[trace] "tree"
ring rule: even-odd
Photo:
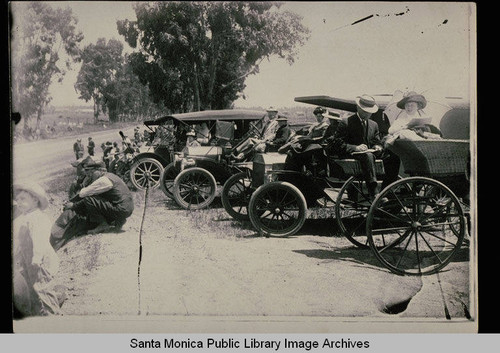
[[[85,47],[81,55],[82,65],[77,77],[77,81],[75,84],[75,90],[80,94],[79,98],[83,99],[87,102],[93,100],[94,116],[95,123],[97,122],[99,115],[105,109],[104,95],[111,89],[110,87],[113,83],[118,72],[121,68],[123,60],[122,52],[123,50],[123,44],[119,41],[115,39],[110,39],[107,43],[105,38],[99,38],[95,44],[90,44]]]
[[[103,92],[103,106],[107,111],[111,121],[137,121],[141,120],[145,117],[149,117],[162,110],[160,107],[153,103],[150,97],[148,87],[142,84],[133,70],[129,60],[129,56],[125,56],[121,67],[118,71],[114,80],[106,86]]]
[[[54,9],[46,3],[42,2],[12,3],[13,23],[11,54],[12,100],[13,110],[19,112],[24,119],[25,127],[32,116],[36,113],[37,119],[36,127],[40,128],[43,111],[52,98],[49,93],[49,87],[55,78],[61,83],[67,69],[71,69],[71,63],[79,60],[80,49],[79,44],[83,39],[83,34],[76,30],[77,19],[70,8],[62,9]],[[62,60],[60,55],[63,51],[66,55],[66,59]]]
[[[140,50],[130,55],[131,64],[142,82],[148,85],[152,96],[155,102],[162,102],[173,111],[179,111],[228,108],[238,97],[245,87],[244,81],[248,75],[258,73],[259,64],[265,59],[275,55],[292,64],[297,54],[297,48],[305,43],[310,31],[301,24],[301,18],[296,14],[286,11],[278,11],[282,4],[273,2],[232,2],[170,2],[138,3],[134,7],[138,21],[123,20],[117,22],[119,33],[124,36],[129,45]]]

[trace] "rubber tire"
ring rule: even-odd
[[[359,180],[354,177],[350,177],[342,186],[338,194],[335,204],[335,217],[339,228],[343,236],[347,238],[351,243],[360,248],[366,249],[370,248],[369,241],[366,236],[355,237],[350,233],[345,224],[345,219],[342,217],[345,210],[341,208],[345,203],[342,196],[347,195],[347,188],[351,185],[359,183],[362,183],[361,189],[364,185],[364,182]],[[356,229],[359,229],[364,232],[366,228],[366,217],[369,211],[369,206],[362,206],[359,208],[351,207],[357,217],[361,217],[362,219],[356,223]],[[358,193],[355,195],[359,198],[361,196],[360,200],[367,204],[368,200],[366,200],[367,195]],[[360,189],[359,185],[356,189]]]
[[[174,198],[179,206],[185,209],[194,210],[201,209],[207,207],[212,203],[215,198],[217,190],[217,184],[215,179],[213,175],[209,172],[202,168],[194,167],[183,170],[174,180],[173,192]],[[181,183],[192,177],[197,174],[198,174],[204,177],[206,181],[208,181],[210,185],[210,193],[208,197],[202,202],[197,204],[193,204],[184,200],[181,194]]]
[[[222,194],[221,198],[223,206],[229,215],[235,219],[239,221],[248,221],[250,218],[248,212],[249,197],[246,206],[243,206],[242,211],[243,209],[247,212],[244,213],[236,211],[231,204],[229,197],[229,192],[232,186],[236,185],[239,181],[248,177],[248,172],[240,172],[230,177],[225,183],[223,187]],[[251,186],[247,187],[243,185],[244,191],[250,190]],[[251,178],[250,180],[250,186],[251,184]]]
[[[160,187],[166,196],[172,199],[174,199],[173,188],[174,182],[176,177],[178,176],[179,172],[178,168],[176,168],[174,162],[170,163],[165,167],[160,180]],[[170,189],[167,188],[166,183],[168,181],[172,183]],[[173,176],[175,172],[175,177],[173,177]]]
[[[266,236],[279,236],[281,237],[293,235],[301,229],[306,219],[307,206],[305,198],[298,188],[290,183],[277,181],[262,185],[254,192],[250,200],[248,208],[250,220],[255,229],[260,233]],[[277,189],[281,189],[291,194],[297,203],[299,214],[295,221],[291,225],[286,228],[280,229],[271,228],[265,225],[261,221],[261,216],[263,213],[257,209],[257,204],[263,194],[264,194],[271,190],[275,190]],[[283,200],[283,197],[278,197],[282,200]]]

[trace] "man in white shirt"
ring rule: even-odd
[[[126,184],[115,174],[106,172],[104,163],[99,161],[92,161],[84,166],[86,172],[93,181],[90,185],[81,189],[78,195],[78,201],[65,203],[64,209],[70,209],[83,216],[87,217],[88,222],[96,225],[96,227],[88,231],[89,235],[111,230],[120,230],[125,223],[127,218],[132,214],[134,209],[133,196]]]

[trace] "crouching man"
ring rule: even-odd
[[[77,197],[64,205],[64,210],[73,210],[77,214],[85,217],[90,224],[95,226],[88,231],[89,235],[113,230],[119,231],[126,222],[126,220],[133,212],[134,208],[133,197],[131,192],[125,183],[117,175],[107,172],[104,163],[100,161],[91,161],[84,166],[85,172],[92,182],[87,186],[80,190]]]

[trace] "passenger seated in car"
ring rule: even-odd
[[[194,130],[196,134],[196,139],[200,144],[205,145],[209,144],[209,143],[211,136],[210,131],[208,127],[206,122],[201,123],[195,126]]]
[[[196,135],[195,131],[192,130],[186,133],[187,140],[186,143],[186,147],[198,147],[202,145],[196,140]]]
[[[267,120],[264,120],[263,127],[260,133],[260,137],[249,137],[238,146],[236,147],[234,152],[230,155],[233,159],[241,161],[241,160],[248,159],[248,156],[254,152],[265,152],[266,148],[268,142],[272,141],[275,137],[279,125],[277,119],[278,115],[278,111],[272,107],[267,109]]]

